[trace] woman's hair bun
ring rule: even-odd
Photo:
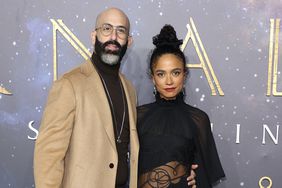
[[[159,34],[153,37],[153,43],[156,47],[165,46],[172,46],[176,48],[180,48],[179,47],[183,42],[183,40],[179,40],[176,35],[176,33],[174,29],[171,25],[165,24],[167,25],[164,25]]]

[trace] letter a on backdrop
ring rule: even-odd
[[[188,64],[187,67],[192,68],[198,68],[203,69],[204,72],[211,90],[211,94],[213,95],[217,95],[216,88],[220,96],[224,96],[224,93],[215,74],[212,66],[209,59],[201,40],[198,32],[192,18],[190,18],[190,24],[186,24],[187,29],[187,33],[181,48],[183,52],[186,47],[188,42],[191,38],[194,47],[198,56],[200,63],[192,64]]]

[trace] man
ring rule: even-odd
[[[139,143],[136,128],[136,96],[134,88],[119,71],[120,63],[126,51],[127,47],[131,45],[133,39],[129,34],[130,25],[129,20],[125,14],[121,10],[114,8],[110,8],[99,14],[97,18],[95,30],[91,34],[92,41],[94,45],[94,52],[90,60],[87,61],[77,68],[63,75],[62,78],[55,82],[50,91],[40,128],[40,132],[35,145],[34,168],[35,183],[37,188],[115,188],[125,188],[129,177],[129,184],[130,188],[137,188],[137,172]],[[190,183],[195,184],[194,179]],[[128,162],[130,166],[130,171],[128,168]]]

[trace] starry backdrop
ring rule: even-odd
[[[282,135],[280,128],[282,120],[282,96],[266,96],[267,88],[270,30],[270,19],[282,19],[282,0],[261,1],[249,0],[213,0],[146,0],[134,1],[128,0],[82,1],[69,0],[59,1],[13,0],[1,2],[0,25],[1,30],[0,41],[0,89],[9,91],[13,95],[0,94],[0,188],[29,188],[34,187],[33,173],[33,161],[34,139],[39,128],[41,119],[49,89],[53,81],[53,37],[52,32],[53,26],[50,19],[62,19],[65,24],[86,47],[91,53],[93,49],[90,39],[90,33],[94,26],[97,14],[108,7],[118,7],[125,11],[131,22],[131,33],[134,39],[134,44],[128,51],[124,59],[121,70],[133,83],[136,88],[139,105],[153,101],[152,85],[147,73],[148,54],[153,47],[152,42],[152,36],[156,35],[164,24],[170,24],[174,26],[180,38],[185,38],[187,31],[186,25],[190,23],[189,18],[193,18],[197,30],[223,92],[225,96],[212,96],[208,82],[202,69],[190,69],[190,74],[186,84],[186,102],[203,110],[209,115],[212,124],[214,137],[227,178],[215,187],[222,188],[235,188],[239,187],[252,188],[259,187],[259,181],[261,177],[266,176],[270,177],[274,188],[282,187],[281,161],[282,157],[282,146],[279,139]],[[58,76],[82,63],[84,59],[59,32],[57,36]],[[199,63],[199,58],[190,40],[184,52],[191,64]],[[277,91],[282,91],[281,62],[278,66]],[[263,142],[264,124],[274,136],[274,140],[267,131],[265,135],[265,145]],[[236,143],[238,128],[240,128],[240,143]],[[265,187],[270,183],[264,180],[261,187]],[[281,44],[277,59],[281,59]]]

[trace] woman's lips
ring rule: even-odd
[[[172,92],[175,91],[176,88],[174,87],[172,88],[165,88],[164,90],[168,92]]]

